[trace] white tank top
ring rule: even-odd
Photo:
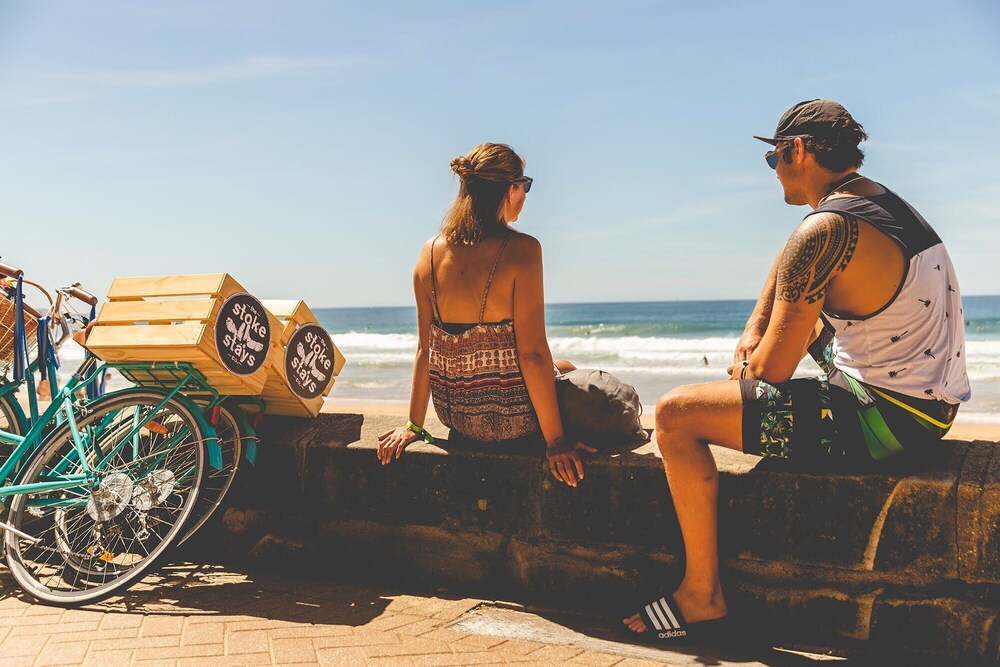
[[[839,318],[823,311],[823,319],[835,331],[833,364],[843,372],[867,384],[921,399],[941,400],[953,404],[968,401],[972,395],[966,368],[964,337],[964,313],[956,274],[944,244],[930,226],[909,204],[887,189],[885,194],[869,197],[842,197],[825,201],[811,213],[834,212],[855,217],[872,225],[895,241],[902,249],[907,265],[905,277],[895,296],[880,310],[864,318]]]

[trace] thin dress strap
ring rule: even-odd
[[[437,321],[442,322],[436,294],[436,282],[434,264],[434,246],[440,234],[433,239],[430,251],[430,266],[432,299]]]
[[[483,321],[489,292],[491,285],[493,279],[502,254],[511,237],[513,236],[514,232],[510,232],[504,240],[499,251],[498,252],[493,266],[486,285],[480,311],[478,323],[482,325]]]

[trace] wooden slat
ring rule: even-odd
[[[281,344],[286,345],[298,326],[310,323],[318,323],[318,319],[304,301],[298,300],[266,300],[262,302],[266,310],[273,315],[282,323]]]
[[[316,321],[315,317],[302,300],[261,300],[264,307],[275,316],[284,320],[290,319],[300,324]]]
[[[202,295],[228,296],[233,293],[245,290],[227,274],[208,274],[119,278],[114,281],[108,292],[108,300],[125,300]]]
[[[96,354],[98,349],[119,348],[153,348],[198,347],[209,325],[199,322],[164,325],[140,325],[96,326],[88,336],[87,347]]]
[[[155,301],[118,301],[106,302],[102,307],[96,321],[99,324],[128,324],[140,322],[155,323],[170,323],[183,320],[206,321],[213,319],[221,303],[219,299],[202,299]]]

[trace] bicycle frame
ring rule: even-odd
[[[74,402],[75,392],[105,371],[107,366],[103,365],[88,375],[87,365],[94,365],[88,361],[53,398],[51,404],[23,437],[0,430],[0,441],[15,445],[15,449],[0,469],[0,480],[10,481],[20,462],[29,454],[37,450],[43,442],[43,432],[45,425],[55,420],[60,424],[64,419],[69,425],[76,461],[66,460],[62,471],[57,466],[58,479],[30,484],[16,484],[0,486],[0,498],[23,493],[33,493],[77,488],[82,484],[93,486],[99,483],[100,477],[87,462],[87,440],[77,426]],[[98,471],[104,463],[130,443],[135,457],[139,455],[139,433],[149,422],[154,414],[171,400],[179,400],[188,404],[207,438],[207,449],[209,464],[219,470],[222,465],[221,448],[216,439],[215,431],[194,404],[180,392],[187,382],[195,377],[195,371],[189,367],[185,369],[178,365],[179,369],[186,372],[182,379],[174,387],[159,391],[164,396],[159,404],[142,419],[136,417],[128,434],[110,452],[101,452],[102,456],[96,467]],[[75,463],[84,469],[84,473],[64,474],[65,467]],[[184,432],[173,437],[184,437]]]
[[[14,451],[0,469],[0,480],[7,482],[13,480],[13,474],[25,457],[37,450],[43,439],[43,432],[45,425],[57,419],[66,419],[70,424],[74,448],[84,473],[62,475],[61,479],[24,485],[6,484],[0,487],[0,498],[23,493],[61,490],[78,487],[82,484],[91,485],[98,479],[88,465],[85,446],[77,429],[73,406],[73,400],[80,383],[75,374],[64,388],[60,390],[44,413],[35,421],[24,436],[20,436],[0,430],[0,441],[15,445]]]

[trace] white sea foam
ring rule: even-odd
[[[964,409],[960,409],[956,419],[956,423],[967,424],[1000,424],[1000,411],[995,410],[991,411],[977,411]]]
[[[352,332],[332,334],[332,338],[340,350],[351,349],[398,350],[415,350],[418,342],[417,334],[405,333],[380,334],[352,331]]]
[[[606,327],[603,335],[560,335],[549,337],[549,343],[554,357],[569,359],[581,367],[601,368],[635,384],[645,402],[654,402],[657,396],[676,385],[724,379],[738,338],[729,336],[687,337],[606,335],[612,327]],[[411,367],[418,340],[413,333],[378,333],[353,331],[333,334],[333,339],[349,361],[338,380],[334,393],[343,399],[385,400],[404,400],[408,397]],[[966,344],[966,358],[974,399],[959,412],[960,420],[967,423],[1000,423],[1000,340],[969,340]],[[60,351],[62,366],[60,374],[68,376],[84,358],[84,349],[69,340]],[[799,366],[797,375],[815,374],[818,368],[807,358]],[[119,388],[126,384],[121,378],[112,377],[111,388]]]

